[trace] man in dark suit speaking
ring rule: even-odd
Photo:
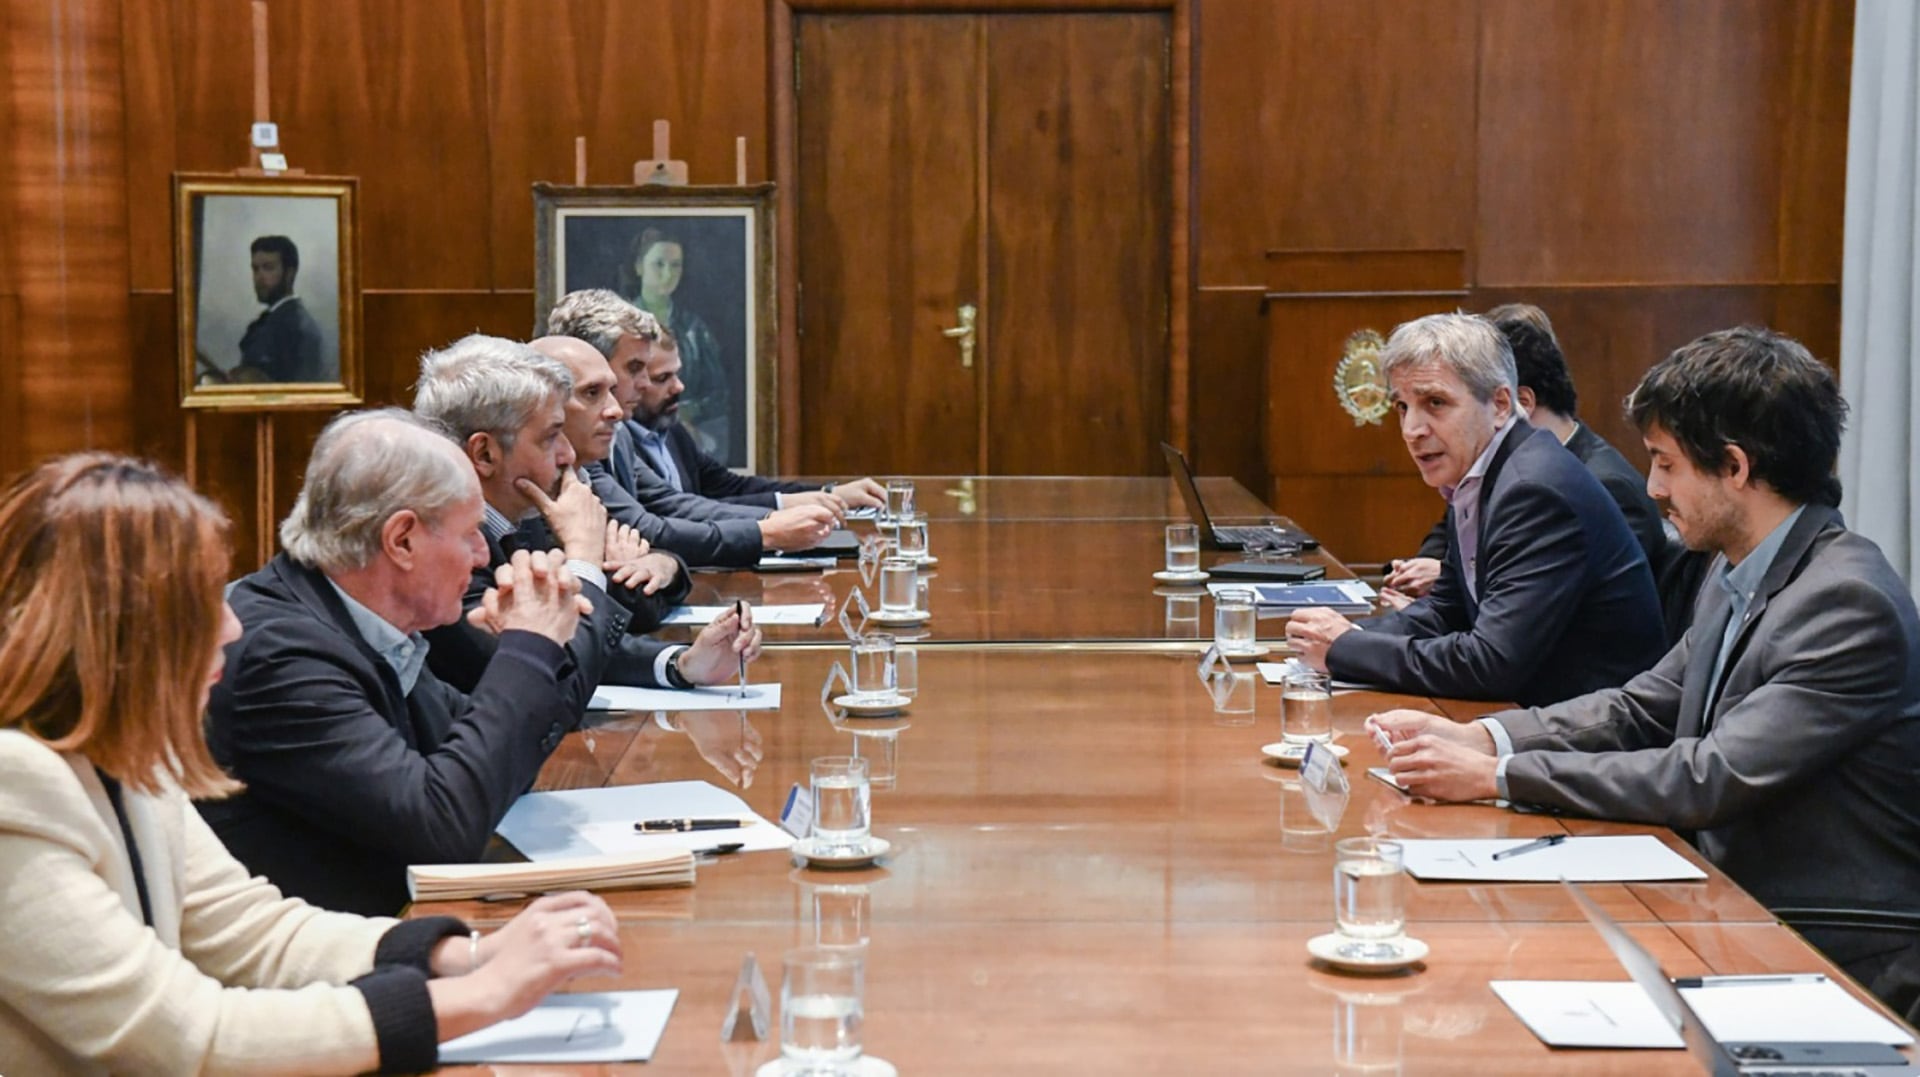
[[[1649,488],[1690,548],[1717,554],[1703,581],[1689,632],[1654,668],[1618,688],[1460,725],[1411,711],[1391,711],[1370,720],[1392,737],[1391,770],[1414,793],[1444,801],[1499,796],[1596,817],[1662,825],[1687,832],[1703,854],[1862,982],[1906,1011],[1914,996],[1914,939],[1920,936],[1920,620],[1907,587],[1873,543],[1847,530],[1837,510],[1841,492],[1834,473],[1845,407],[1831,374],[1796,342],[1767,330],[1742,328],[1711,334],[1674,352],[1647,374],[1628,402],[1653,460]]]
[[[1652,665],[1665,647],[1660,607],[1647,561],[1618,508],[1599,482],[1551,433],[1532,427],[1517,414],[1515,365],[1509,342],[1490,322],[1473,315],[1442,313],[1397,327],[1381,357],[1405,445],[1426,483],[1441,491],[1450,504],[1452,535],[1441,575],[1429,595],[1361,629],[1325,608],[1299,611],[1288,621],[1288,640],[1309,664],[1345,678],[1424,695],[1544,703],[1619,684]]]

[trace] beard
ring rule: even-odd
[[[677,408],[680,398],[676,397],[664,404],[659,411],[650,413],[637,407],[633,419],[640,425],[657,433],[664,432],[676,424],[678,419]]]

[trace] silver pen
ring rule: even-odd
[[[1723,986],[1740,986],[1786,984],[1809,984],[1825,982],[1828,977],[1819,973],[1792,974],[1710,975],[1706,976],[1677,978],[1672,981],[1676,987],[1693,988]]]

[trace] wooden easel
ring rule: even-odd
[[[256,561],[263,565],[275,552],[274,412],[265,410],[252,413],[255,421],[255,481]],[[254,125],[271,124],[268,48],[268,0],[251,0],[253,41],[254,92]],[[249,166],[233,170],[235,175],[251,177],[274,175],[305,175],[305,169],[284,168],[284,156],[279,154],[277,131],[272,142],[265,145],[249,131]],[[185,472],[189,484],[198,485],[199,409],[189,409],[185,418]],[[283,167],[267,169],[263,156],[273,151]]]

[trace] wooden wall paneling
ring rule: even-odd
[[[1483,311],[1501,303],[1519,301],[1540,305],[1552,321],[1579,393],[1579,417],[1644,471],[1647,462],[1640,435],[1625,418],[1623,400],[1650,367],[1674,349],[1706,333],[1742,324],[1766,325],[1798,338],[1819,358],[1831,364],[1838,362],[1839,288],[1833,284],[1796,285],[1676,286],[1633,288],[1485,288],[1474,291],[1469,309]]]
[[[1796,205],[1791,241],[1782,234],[1783,196],[1829,193],[1831,180],[1786,180],[1786,163],[1839,173],[1844,155],[1844,75],[1815,70],[1832,55],[1810,56],[1819,40],[1795,43],[1802,21],[1830,33],[1848,19],[1831,10],[1824,18],[1807,15],[1804,4],[1764,3],[1671,4],[1662,0],[1601,0],[1548,4],[1522,0],[1485,0],[1480,34],[1478,280],[1482,284],[1747,283],[1781,279],[1783,251],[1808,268],[1832,259],[1842,219],[1838,197],[1825,206]],[[1818,100],[1821,114],[1787,119],[1790,107]]]
[[[175,171],[224,171],[245,165],[251,86],[250,20],[245,5],[199,1],[123,0],[121,11],[126,127],[127,231],[130,289],[137,293],[173,290],[173,209],[170,174]],[[146,338],[136,335],[136,347],[148,348]],[[177,377],[169,380],[172,394],[178,397]],[[155,388],[142,379],[143,390]]]
[[[0,213],[0,481],[24,467],[24,449],[21,437],[21,374],[25,362],[18,341],[18,288],[13,270],[14,246],[17,239],[12,213]],[[0,80],[0,151],[10,156],[14,148],[12,116],[17,89],[12,79]],[[11,169],[0,170],[0,208],[11,210],[14,203],[12,185],[16,182]],[[0,6],[0,42],[13,42],[11,5]],[[0,45],[0,55],[8,55],[12,44]]]
[[[6,93],[11,103],[0,213],[9,218],[10,273],[18,300],[18,435],[12,455],[23,463],[82,448],[124,448],[129,441],[133,402],[128,369],[126,186],[120,11],[116,3],[52,0],[46,3],[10,5],[5,49]]]
[[[1267,394],[1266,321],[1262,311],[1263,288],[1253,286],[1236,288],[1200,288],[1193,291],[1190,353],[1190,460],[1198,475],[1230,475],[1263,499],[1271,480],[1263,448],[1264,402]]]
[[[1850,97],[1851,47],[1854,31],[1854,4],[1796,0],[1787,19],[1787,58],[1783,65],[1776,116],[1783,125],[1779,193],[1779,278],[1785,281],[1839,281],[1843,259],[1845,176]]]
[[[1170,18],[1164,13],[1009,14],[988,19],[988,239],[987,358],[989,469],[994,474],[1153,474],[1164,469],[1155,444],[1166,437],[1169,367]]]
[[[532,293],[524,291],[495,292],[394,292],[366,294],[362,305],[368,364],[367,405],[411,407],[421,354],[430,349],[441,347],[473,332],[526,340],[531,328]]]
[[[379,0],[303,0],[270,4],[273,109],[290,162],[313,173],[361,177],[361,288],[474,289],[488,287],[494,234],[488,227],[489,189],[485,25],[481,0],[418,0],[400,5]]]
[[[1466,296],[1381,294],[1370,296],[1294,296],[1269,298],[1266,309],[1268,339],[1265,449],[1272,480],[1270,505],[1293,517],[1343,560],[1375,561],[1405,554],[1397,551],[1413,548],[1438,514],[1400,506],[1420,482],[1391,415],[1379,424],[1356,424],[1340,405],[1332,389],[1333,374],[1349,334],[1367,327],[1387,336],[1402,321],[1457,308]]]
[[[978,398],[985,348],[977,350],[975,370],[962,368],[957,344],[941,336],[963,302],[982,306],[979,191],[983,87],[978,79],[983,21],[967,15],[803,15],[796,17],[795,37],[803,87],[797,95],[796,169],[788,204],[797,219],[800,470],[807,474],[861,473],[878,466],[911,474],[968,474],[979,470]]]
[[[652,157],[651,122],[662,118],[672,123],[672,156],[687,161],[692,184],[733,184],[736,136],[748,137],[748,183],[768,178],[767,10],[745,0],[676,0],[644,4],[586,0],[557,5],[547,0],[493,0],[486,9],[490,206],[472,221],[487,221],[494,240],[490,280],[495,289],[533,288],[532,182],[573,182],[575,136],[588,137],[590,183],[631,183],[633,161]]]
[[[1274,247],[1350,249],[1466,248],[1473,223],[1475,22],[1480,0],[1432,0],[1414,5],[1388,0],[1208,0],[1196,9],[1196,284],[1203,286],[1260,284],[1262,251]]]

